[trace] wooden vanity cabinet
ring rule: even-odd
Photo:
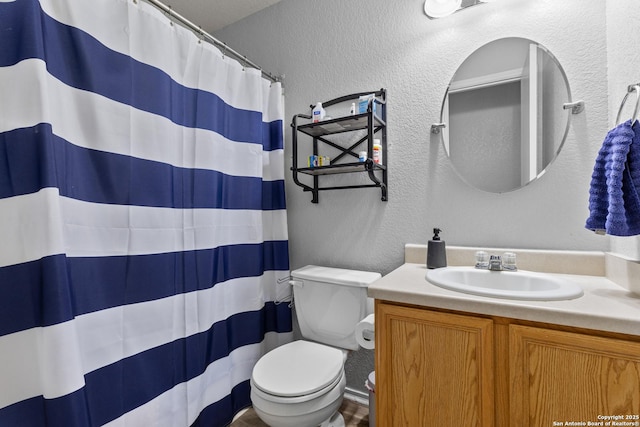
[[[376,426],[396,426],[424,427],[433,426],[493,426],[494,403],[493,398],[493,322],[489,319],[435,312],[423,309],[376,302]]]
[[[503,318],[445,311],[405,305],[376,300],[376,422],[378,427],[403,426],[519,426],[544,427],[573,422],[599,422],[598,415],[618,415],[630,418],[618,420],[635,422],[640,414],[640,337],[578,329]]]
[[[640,423],[640,342],[534,327],[509,325],[511,391],[511,425],[530,426],[551,426],[559,422],[572,421],[598,424],[605,421],[597,416],[617,415],[622,417],[617,421]]]

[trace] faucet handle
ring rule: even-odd
[[[506,270],[513,270],[511,271],[517,270],[516,263],[516,254],[512,252],[507,252],[503,254],[502,259],[503,268]]]
[[[478,251],[475,253],[476,263],[475,267],[478,268],[484,268],[484,269],[488,268],[489,262],[489,256],[487,252],[483,251]]]

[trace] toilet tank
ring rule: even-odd
[[[295,310],[301,333],[304,338],[313,341],[344,349],[355,350],[359,348],[355,338],[355,326],[365,317],[373,312],[373,300],[367,296],[368,285],[382,277],[379,273],[309,265],[291,272]]]

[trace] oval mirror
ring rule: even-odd
[[[524,38],[504,38],[486,44],[471,54],[456,71],[445,94],[441,114],[441,121],[447,125],[442,130],[444,148],[456,171],[465,182],[479,189],[490,192],[501,193],[518,189],[541,176],[560,152],[569,128],[570,112],[562,106],[570,100],[569,85],[565,74],[555,57],[545,48],[538,43]]]

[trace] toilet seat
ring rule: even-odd
[[[256,364],[253,370],[251,381],[252,385],[262,392],[263,397],[273,401],[304,401],[312,399],[334,387],[340,382],[344,374],[343,368],[344,364],[343,352],[339,349],[308,341],[300,340],[286,344],[271,351],[262,357]]]
[[[283,404],[290,407],[296,404],[303,404],[315,400],[315,399],[327,397],[327,395],[332,395],[337,392],[341,396],[343,393],[344,383],[347,382],[343,373],[337,377],[335,381],[325,388],[306,395],[291,397],[286,397],[274,395],[266,393],[256,386],[253,380],[250,381],[252,392],[264,400],[276,404]]]

